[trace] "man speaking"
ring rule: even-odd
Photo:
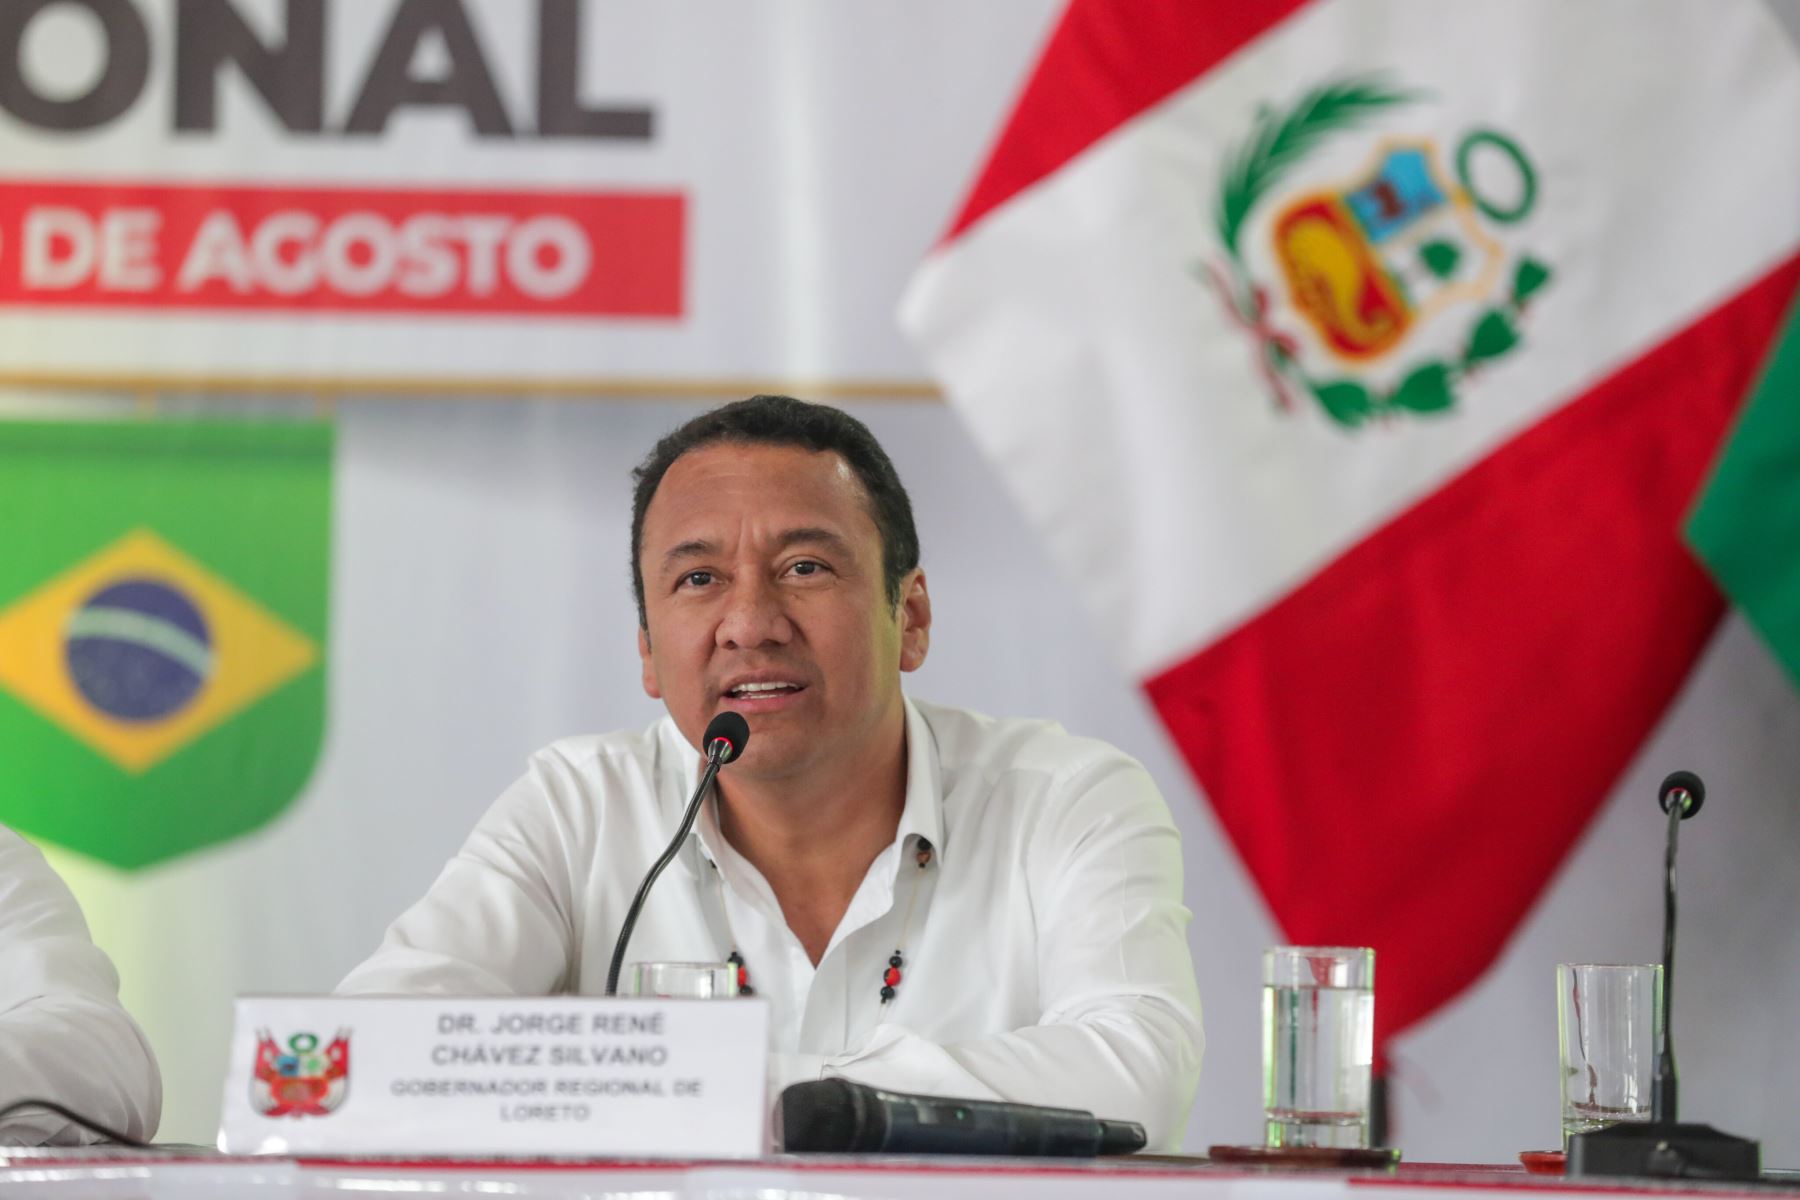
[[[638,885],[673,836],[701,770],[701,734],[720,711],[741,712],[752,731],[743,755],[722,772],[689,838],[650,895],[630,943],[631,961],[731,961],[772,1012],[772,1074],[778,1085],[835,1074],[896,1090],[1075,1107],[1144,1123],[1153,1149],[1177,1146],[1197,1084],[1203,1040],[1196,983],[1186,944],[1179,837],[1151,778],[1127,755],[1044,722],[995,720],[906,698],[899,678],[926,660],[932,612],[908,498],[887,456],[863,424],[835,408],[761,395],[702,414],[662,439],[635,472],[632,550],[643,686],[669,713],[647,730],[568,739],[537,753],[420,902],[393,923],[379,949],[340,984],[342,993],[602,994],[614,943]]]

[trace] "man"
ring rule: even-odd
[[[702,731],[721,710],[742,712],[752,730],[744,755],[725,768],[688,841],[651,894],[631,942],[630,961],[732,960],[771,1009],[776,1083],[836,1074],[900,1090],[1072,1106],[1144,1122],[1154,1147],[1176,1146],[1197,1084],[1202,1038],[1193,969],[1185,941],[1178,836],[1149,776],[1124,754],[1042,722],[998,721],[905,698],[899,677],[925,662],[932,614],[908,498],[887,457],[862,423],[835,409],[762,395],[709,412],[663,438],[635,474],[632,550],[644,687],[669,713],[648,731],[565,740],[538,754],[433,886],[339,990],[366,993],[599,993],[633,891],[672,837],[699,774]]]
[[[108,958],[91,940],[75,898],[34,846],[6,827],[0,825],[0,1115],[0,1145],[68,1144],[96,1140],[99,1136],[47,1108],[22,1102],[48,1100],[125,1136],[144,1140],[153,1135],[161,1112],[161,1081],[152,1048],[118,1001],[118,979]]]

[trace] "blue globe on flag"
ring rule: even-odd
[[[195,603],[174,586],[156,579],[136,578],[113,582],[91,596],[71,615],[65,630],[65,656],[70,675],[81,695],[98,710],[119,721],[154,722],[173,718],[192,702],[212,673],[215,661],[208,626]]]

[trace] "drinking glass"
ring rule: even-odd
[[[636,962],[629,965],[626,992],[630,996],[670,999],[709,999],[734,998],[738,995],[735,966],[724,962]]]
[[[1650,1121],[1652,1084],[1660,1027],[1663,974],[1660,964],[1557,964],[1559,1049],[1562,1082],[1561,1119],[1565,1148],[1571,1134],[1590,1132],[1623,1121]]]
[[[1344,947],[1274,947],[1265,952],[1263,966],[1263,1058],[1266,1143],[1270,1146],[1361,1148],[1367,1146],[1373,1039],[1373,949]]]

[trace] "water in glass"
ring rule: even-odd
[[[1374,1002],[1372,989],[1365,987],[1303,986],[1264,986],[1263,995],[1266,1142],[1270,1146],[1363,1147],[1367,1145],[1370,1077],[1372,1063]]]

